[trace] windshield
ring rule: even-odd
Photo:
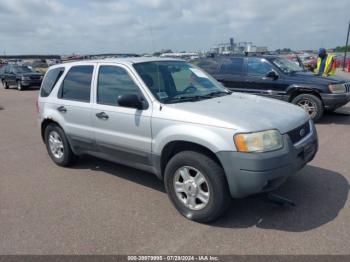
[[[29,68],[30,67],[24,66],[20,66],[18,67],[14,67],[13,70],[15,73],[30,73],[34,71]]]
[[[303,70],[300,66],[299,67],[296,63],[284,58],[276,58],[272,60],[273,64],[275,65],[281,70],[285,73],[291,73],[300,71],[304,71]]]
[[[226,95],[231,93],[218,82],[200,69],[188,63],[180,61],[157,61],[155,62],[147,62],[134,64],[134,67],[144,82],[155,97],[162,103],[172,103],[197,100],[210,98],[216,96]]]

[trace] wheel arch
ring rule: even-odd
[[[290,95],[289,98],[289,102],[292,102],[294,98],[298,96],[298,95],[305,94],[315,95],[317,97],[323,102],[322,98],[320,94],[320,90],[319,90],[316,88],[310,87],[292,86],[291,86],[289,91]]]
[[[45,131],[46,127],[50,124],[55,124],[59,126],[61,129],[62,127],[58,122],[51,118],[47,118],[43,120],[41,124],[41,137],[43,142],[45,143]]]
[[[174,141],[168,142],[163,148],[161,152],[160,161],[160,165],[161,177],[165,176],[164,175],[165,168],[167,164],[170,160],[173,157],[177,154],[184,151],[193,151],[204,154],[212,159],[216,162],[223,168],[222,164],[217,156],[212,150],[205,146],[197,143],[184,140],[176,140]]]
[[[212,127],[213,126],[196,125],[184,123],[177,123],[163,128],[154,134],[152,145],[152,151],[157,160],[156,168],[161,178],[166,164],[175,153],[186,150],[199,150],[210,156],[221,164],[216,155],[217,152],[235,150],[235,146],[233,141],[233,137],[235,130],[231,129]]]
[[[60,123],[53,118],[49,117],[45,118],[41,123],[41,129],[40,127],[41,133],[41,138],[45,144],[45,131],[46,127],[50,124],[54,124],[58,126],[63,129],[62,125],[60,125]]]

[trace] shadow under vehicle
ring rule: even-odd
[[[341,174],[330,170],[310,165],[294,176],[289,178],[288,182],[274,192],[289,198],[295,202],[295,207],[277,205],[270,201],[264,193],[237,200],[232,200],[228,211],[216,221],[210,223],[211,226],[235,229],[254,227],[290,232],[303,232],[315,229],[334,220],[345,206],[350,188],[346,178]],[[89,156],[84,156],[76,165],[70,168],[92,170],[125,179],[149,188],[166,194],[163,183],[154,176],[139,170]]]

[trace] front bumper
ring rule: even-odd
[[[42,80],[21,80],[21,85],[24,86],[40,86],[42,82]]]
[[[318,142],[316,129],[313,124],[310,125],[311,131],[307,136],[297,143],[293,145],[288,135],[283,135],[284,145],[282,149],[270,152],[260,153],[247,153],[223,151],[216,153],[223,166],[229,186],[231,196],[235,198],[242,198],[254,194],[266,191],[270,191],[275,189],[282,185],[288,177],[294,174],[313,159],[318,149]]]
[[[350,93],[348,92],[349,93],[333,94],[321,94],[321,97],[323,101],[324,105],[326,109],[335,109],[340,107],[346,104],[350,101]]]

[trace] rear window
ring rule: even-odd
[[[58,68],[56,68],[48,71],[47,74],[46,74],[41,87],[41,91],[40,93],[41,97],[45,97],[49,96],[54,87],[62,75],[64,71],[64,68],[62,67]]]
[[[75,66],[70,69],[65,78],[61,86],[60,91],[58,95],[59,98],[83,102],[90,102],[91,83],[94,66]]]

